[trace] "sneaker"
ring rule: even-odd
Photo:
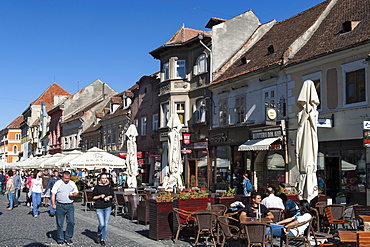
[[[105,246],[105,241],[103,240],[101,240],[100,243],[102,246]]]
[[[58,246],[64,246],[64,243],[57,243]]]
[[[96,243],[100,243],[101,241],[101,237],[102,235],[101,234],[97,234],[95,241]]]
[[[39,215],[34,215],[34,218],[37,218],[38,216]]]
[[[30,207],[30,203],[27,203],[27,206]]]
[[[73,241],[71,240],[67,240],[69,241],[65,240],[66,245],[71,246],[73,245]]]
[[[54,217],[56,215],[54,214],[49,214],[50,217]]]

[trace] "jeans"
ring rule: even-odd
[[[270,225],[272,228],[272,233],[274,237],[281,237],[285,235],[284,230],[283,232],[283,228],[284,226],[282,225],[274,224],[270,224]],[[290,231],[288,235],[289,236],[296,236]]]
[[[41,193],[32,192],[32,196],[33,216],[39,215],[38,209],[41,203]]]
[[[14,193],[8,193],[7,197],[8,195],[9,205],[9,209],[12,209],[14,206]]]
[[[96,211],[99,223],[98,230],[98,235],[101,235],[101,240],[105,240],[106,238],[108,227],[108,223],[111,212],[111,207],[106,207],[108,208],[100,209],[96,209]]]
[[[16,188],[15,188],[14,203],[15,205],[19,205],[19,201],[18,200],[20,194],[20,190]]]
[[[67,241],[71,241],[73,236],[75,223],[74,222],[74,207],[73,203],[69,204],[63,204],[57,203],[56,212],[57,233],[57,242],[59,243],[63,243],[65,239]],[[67,225],[64,237],[63,230],[64,219],[66,219],[66,223]]]
[[[2,185],[2,192],[3,196],[6,190],[6,184],[8,184],[3,182]]]

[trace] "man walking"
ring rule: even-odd
[[[43,193],[45,196],[46,197],[51,197],[51,190],[57,181],[61,179],[59,176],[59,172],[56,170],[54,170],[53,173],[53,177],[49,179],[49,181]],[[49,216],[54,218],[56,209],[52,208],[52,203],[50,202]]]
[[[51,177],[49,173],[49,170],[48,169],[44,169],[42,176],[41,175],[42,181],[42,185],[44,189],[47,185]],[[43,201],[43,207],[47,207],[49,204],[49,200],[48,202],[50,195],[48,194],[44,194],[42,195]]]
[[[20,196],[20,193],[22,184],[21,179],[19,174],[19,170],[15,170],[14,173],[15,174],[14,179],[15,194],[14,195],[14,207],[17,207],[19,205],[19,201],[18,200]]]
[[[3,196],[5,192],[5,188],[3,188],[3,184],[5,181],[5,176],[3,175],[3,171],[0,171],[0,192]]]
[[[63,245],[64,241],[68,245],[73,245],[72,239],[74,231],[74,212],[73,197],[77,196],[78,192],[77,186],[74,182],[70,180],[71,175],[69,171],[64,171],[61,180],[57,180],[51,191],[52,195],[51,199],[52,203],[52,208],[56,210],[57,236],[57,241],[59,245]],[[65,236],[63,236],[63,229],[64,219],[66,219],[67,228],[66,226]]]

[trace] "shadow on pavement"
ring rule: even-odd
[[[140,231],[136,231],[137,233],[148,238],[149,238],[149,230],[144,230]]]
[[[57,241],[57,230],[52,230],[54,231],[48,231],[46,234],[47,237],[50,238],[55,239],[53,240]]]
[[[48,245],[45,245],[41,243],[31,243],[24,246],[25,247],[48,247]]]
[[[85,229],[84,232],[80,233],[88,237],[94,241],[95,241],[97,234],[97,232],[89,230],[90,229]]]

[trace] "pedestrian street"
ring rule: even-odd
[[[48,207],[39,207],[40,215],[36,218],[32,217],[31,208],[27,207],[25,203],[25,193],[21,193],[20,200],[21,204],[12,210],[7,210],[8,201],[6,196],[0,196],[0,247],[36,247],[57,246],[56,239],[56,222],[55,217],[50,217],[48,213]],[[111,215],[109,223],[108,236],[107,234],[106,246],[120,246],[135,247],[144,246],[148,247],[167,246],[176,246],[180,247],[187,246],[192,246],[193,240],[191,243],[183,241],[179,241],[175,244],[171,240],[157,241],[148,238],[149,232],[149,225],[137,224],[135,219],[132,223],[129,219],[119,216],[115,217]],[[83,247],[100,246],[94,242],[96,234],[98,222],[95,211],[91,210],[84,211],[84,207],[81,202],[75,202],[75,227],[73,239],[74,245]]]

